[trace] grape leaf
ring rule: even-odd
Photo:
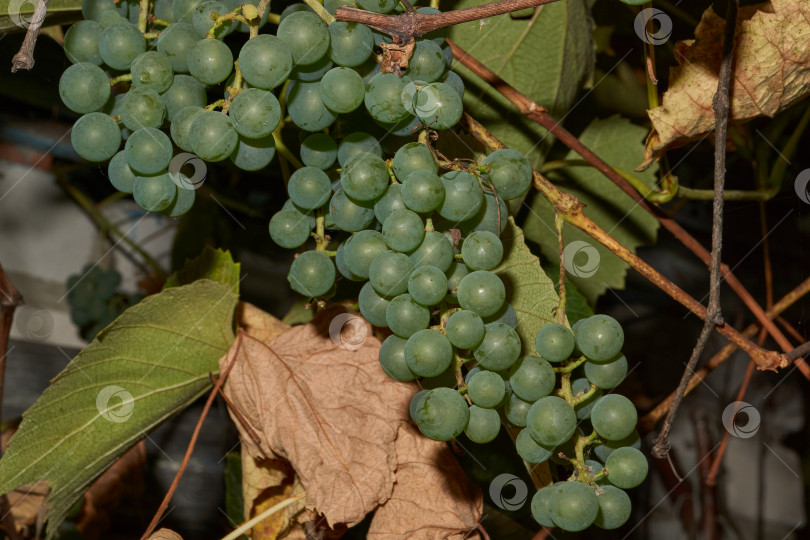
[[[584,213],[625,247],[633,251],[640,245],[654,243],[659,224],[656,219],[639,206],[627,195],[595,169],[588,166],[574,166],[549,174],[549,178],[559,183],[559,187],[575,196],[586,205]],[[566,223],[563,228],[565,245],[571,255],[571,261],[567,262],[567,278],[574,282],[591,304],[609,288],[623,288],[628,265],[584,232]],[[627,171],[640,161],[644,151],[644,129],[619,116],[613,116],[603,120],[595,119],[581,134],[580,141],[609,164]],[[536,194],[523,228],[527,238],[540,245],[543,253],[551,261],[559,261],[558,243],[554,223],[554,209],[542,195]],[[656,182],[655,167],[635,176],[652,188]],[[572,150],[565,158],[579,159]],[[589,259],[592,248],[596,250],[595,260]],[[592,263],[596,268],[589,268]]]
[[[48,537],[52,538],[71,507],[82,495],[90,483],[148,431],[201,396],[210,385],[209,372],[217,371],[219,358],[224,355],[233,340],[232,320],[236,298],[230,286],[205,280],[170,289],[149,297],[126,311],[74,358],[23,416],[23,420],[0,463],[0,493],[5,493],[24,483],[47,479],[52,490],[48,500]]]
[[[0,34],[15,32],[25,32],[32,19],[37,2],[29,0],[0,0]],[[48,6],[44,26],[70,23],[82,20],[81,6],[83,0],[51,0]]]
[[[219,249],[206,245],[201,254],[192,259],[187,259],[182,269],[174,273],[166,282],[165,288],[175,287],[193,282],[202,279],[207,279],[231,286],[234,293],[239,295],[239,286],[240,264],[234,262],[230,252]]]
[[[530,19],[518,19],[503,15],[484,20],[460,24],[451,28],[449,37],[470,54],[474,56],[516,89],[546,108],[557,118],[562,118],[575,101],[578,91],[592,79],[595,57],[590,10],[587,0],[567,0],[538,7]],[[456,61],[452,67],[465,81],[464,107],[509,147],[524,153],[536,168],[541,164],[552,140],[539,125],[527,119],[504,97]],[[447,8],[459,9],[486,3],[490,0],[460,0]]]
[[[730,121],[741,122],[765,115],[772,117],[810,94],[810,4],[805,0],[773,0],[765,3],[739,8],[735,44],[733,81],[731,85]],[[715,129],[712,101],[717,88],[725,22],[710,6],[705,12],[695,31],[695,39],[677,42],[674,55],[680,64],[670,70],[670,84],[659,106],[647,112],[654,127],[648,139],[642,168],[648,166],[667,150],[701,138]]]
[[[524,354],[533,354],[536,334],[545,325],[557,321],[553,311],[558,305],[559,300],[553,283],[544,272],[538,259],[525,244],[523,231],[515,225],[513,217],[509,217],[508,224],[501,237],[504,247],[504,259],[494,271],[506,285],[507,301],[511,303],[516,313],[518,325],[516,329],[521,338]]]
[[[594,315],[594,312],[587,300],[579,290],[575,283],[570,280],[566,279],[566,315],[571,326],[581,319],[587,318]],[[559,264],[548,264],[542,267],[554,284],[555,291],[559,295]]]

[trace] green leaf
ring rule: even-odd
[[[557,321],[553,310],[557,307],[559,299],[552,282],[542,269],[539,259],[526,246],[523,233],[515,224],[513,218],[509,217],[508,224],[501,237],[504,247],[504,259],[494,271],[505,284],[507,299],[516,312],[518,324],[516,329],[521,338],[525,354],[534,354],[534,345],[537,332],[547,324]]]
[[[578,289],[575,283],[566,278],[566,317],[571,325],[582,319],[592,316],[594,312],[587,300]],[[543,265],[543,269],[554,284],[555,291],[559,294],[559,265],[553,264]]]
[[[0,33],[25,32],[32,18],[37,3],[36,0],[0,0]],[[59,24],[67,24],[82,20],[81,6],[83,0],[50,0],[47,10],[46,18],[43,26],[47,26]]]
[[[579,91],[591,78],[595,62],[595,57],[590,10],[585,0],[567,0],[538,8],[530,19],[515,19],[505,14],[485,20],[460,24],[451,28],[450,38],[518,90],[549,110],[557,119],[561,119],[574,103]],[[525,154],[536,168],[541,164],[553,139],[537,124],[527,119],[504,97],[456,61],[453,68],[465,81],[466,90],[464,101],[465,109],[483,124],[508,146]],[[490,0],[462,0],[451,7],[458,9],[486,3]]]
[[[240,264],[234,262],[230,252],[206,245],[201,254],[193,259],[187,259],[183,268],[170,277],[165,284],[166,289],[192,283],[197,280],[206,279],[231,286],[234,293],[238,295],[239,289]]]
[[[548,174],[562,189],[574,195],[586,205],[584,211],[587,216],[625,247],[633,251],[640,245],[655,243],[659,223],[653,217],[597,170],[589,166],[574,166]],[[563,229],[564,240],[571,257],[566,263],[568,276],[592,305],[609,288],[624,288],[627,264],[584,232],[566,223]],[[610,165],[630,172],[643,159],[646,130],[617,115],[603,120],[595,119],[580,136],[580,141]],[[558,241],[555,232],[553,208],[542,195],[536,194],[523,228],[527,238],[540,245],[543,253],[550,260],[559,261]],[[648,186],[653,187],[656,181],[655,169],[651,168],[643,173],[633,173]],[[565,158],[580,159],[572,150]],[[589,254],[596,250],[595,259],[589,260]]]
[[[92,481],[147,432],[197,399],[210,387],[209,372],[218,372],[218,361],[227,351],[233,340],[233,314],[237,299],[230,286],[205,280],[185,286],[169,289],[148,298],[125,312],[72,360],[23,416],[23,420],[0,463],[0,493],[8,492],[22,484],[47,479],[51,490],[48,500],[48,537],[52,538],[71,507],[83,494]]]

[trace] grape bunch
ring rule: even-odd
[[[81,337],[89,341],[128,308],[141,300],[143,295],[119,293],[117,289],[121,282],[121,274],[114,269],[103,270],[96,265],[87,264],[79,274],[71,275],[68,279],[66,284],[68,292],[67,297],[72,320],[79,328]]]

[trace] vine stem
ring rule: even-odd
[[[327,26],[332,24],[336,19],[325,9],[321,3],[316,0],[303,0],[303,2],[313,10],[324,22]]]
[[[572,195],[561,190],[537,172],[533,170],[534,186],[552,205],[565,221],[580,229],[602,244],[652,283],[699,317],[705,320],[707,313],[706,307],[700,303],[687,293],[617,241],[586,216],[583,212],[584,205]],[[757,364],[760,369],[774,370],[788,366],[791,361],[785,354],[766,350],[758,346],[740,334],[736,329],[724,324],[716,327],[718,331],[745,351]],[[507,147],[482,125],[465,112],[460,123],[476,138],[493,151]]]
[[[515,89],[452,41],[447,40],[453,52],[454,58],[495,89],[515,105],[523,115],[542,126],[564,144],[586,160],[634,200],[637,204],[655,217],[659,223],[708,266],[711,261],[710,253],[672,218],[667,215],[657,207],[652,205],[608,164],[595,154],[550,116],[547,110]],[[726,265],[721,263],[720,267],[724,280],[736,293],[756,318],[767,330],[784,352],[792,350],[790,343],[774,323],[765,314],[763,309]],[[803,361],[798,364],[804,376],[810,380],[810,368]],[[758,362],[759,367],[763,370],[763,364]],[[765,369],[773,369],[772,365]]]
[[[36,7],[26,32],[26,34],[19,50],[12,59],[12,65],[11,72],[14,73],[20,70],[28,70],[32,69],[35,63],[33,56],[34,50],[39,33],[46,16],[49,0],[38,0]]]

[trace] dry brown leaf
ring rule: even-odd
[[[412,424],[402,424],[396,443],[398,465],[396,482],[391,498],[377,510],[372,520],[367,538],[378,540],[410,539],[414,540],[451,539],[471,539],[469,532],[476,527],[483,510],[483,503],[480,491],[466,476],[447,445],[425,438]]]
[[[255,306],[247,302],[240,301],[237,306],[236,313],[236,319],[239,326],[245,330],[247,334],[261,341],[268,342],[291,328],[290,326]]]
[[[773,116],[810,94],[810,3],[806,0],[773,0],[766,3],[739,8],[736,40],[734,78],[731,89],[730,120],[737,123],[747,121],[760,116]],[[715,125],[712,101],[717,88],[725,22],[710,6],[705,12],[695,32],[695,39],[676,43],[675,55],[680,65],[670,70],[669,85],[660,106],[647,111],[654,127],[647,140],[645,160],[638,170],[646,169],[667,150],[698,139],[714,130]]]
[[[243,495],[246,513],[245,519],[251,519],[265,510],[304,491],[289,462],[279,459],[256,459],[247,452],[246,445],[241,446]],[[304,508],[304,499],[275,513],[255,526],[251,531],[251,540],[273,540],[287,536],[295,518]]]
[[[171,529],[162,528],[157,531],[150,536],[148,540],[183,540],[180,535],[170,530]]]

